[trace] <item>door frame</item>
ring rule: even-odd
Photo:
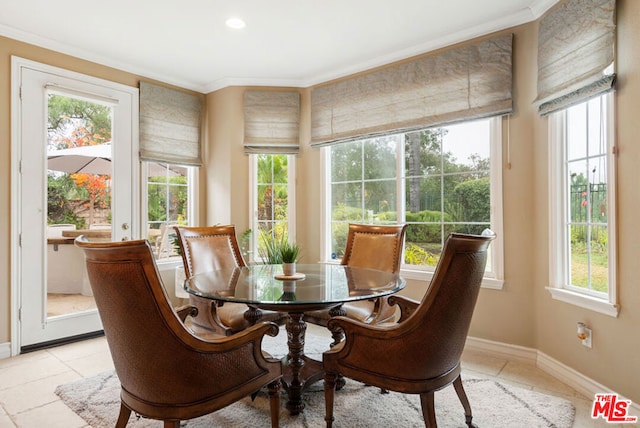
[[[10,263],[10,279],[11,301],[10,307],[11,339],[11,357],[20,354],[22,344],[21,331],[21,316],[22,284],[21,271],[22,265],[20,245],[22,227],[22,208],[20,200],[22,182],[21,173],[22,143],[21,122],[22,118],[21,107],[21,68],[28,68],[41,72],[57,75],[95,85],[102,86],[131,94],[132,98],[131,125],[132,153],[131,166],[131,223],[130,237],[135,238],[140,236],[140,189],[139,162],[137,156],[139,144],[139,134],[138,127],[139,119],[138,88],[102,79],[15,56],[11,56],[11,200]]]

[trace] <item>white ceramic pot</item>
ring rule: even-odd
[[[282,266],[283,271],[283,275],[287,276],[291,276],[295,275],[296,271],[296,263],[283,263]]]

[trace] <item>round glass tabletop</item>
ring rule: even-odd
[[[281,265],[254,265],[207,272],[195,275],[185,281],[185,290],[191,294],[215,300],[259,305],[266,304],[279,306],[309,304],[334,304],[379,297],[395,293],[405,287],[405,281],[400,275],[377,270],[330,264],[298,264],[295,277],[283,277]]]

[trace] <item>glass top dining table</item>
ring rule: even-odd
[[[223,303],[228,302],[243,303],[256,312],[262,309],[288,313],[286,324],[289,353],[283,360],[283,385],[288,395],[287,408],[291,414],[299,414],[304,408],[302,394],[304,389],[324,376],[321,362],[312,359],[304,355],[304,338],[306,327],[304,320],[304,312],[331,308],[330,314],[345,314],[340,309],[341,305],[347,302],[377,298],[396,293],[405,287],[405,281],[400,275],[378,270],[331,264],[296,264],[296,276],[283,276],[281,265],[254,265],[211,271],[197,274],[186,280],[184,286],[188,293]]]
[[[282,311],[299,310],[308,311],[331,307],[352,301],[376,298],[398,292],[405,286],[405,282],[399,275],[377,270],[331,264],[319,264],[297,264],[296,276],[283,276],[281,265],[254,265],[206,272],[194,275],[185,282],[185,290],[189,293],[213,300],[255,305],[263,309]]]

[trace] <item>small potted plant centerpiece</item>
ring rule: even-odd
[[[295,275],[296,271],[295,266],[300,256],[300,248],[298,244],[292,243],[289,242],[286,236],[282,236],[281,238],[273,238],[270,234],[264,233],[261,236],[264,245],[259,250],[262,259],[265,264],[282,264],[283,275],[288,276]]]
[[[283,238],[280,244],[280,252],[282,260],[282,264],[283,274],[287,276],[293,276],[296,272],[296,262],[298,261],[300,253],[300,247],[295,243],[291,243],[285,238]]]

